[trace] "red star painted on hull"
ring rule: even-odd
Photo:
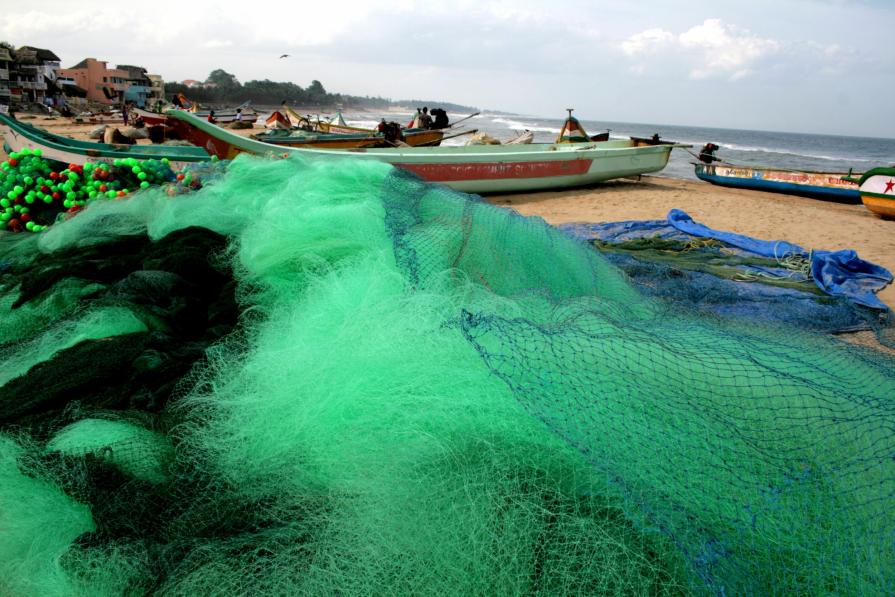
[[[892,191],[893,191],[893,187],[895,187],[895,181],[891,180],[890,180],[886,182],[886,187],[884,191],[884,193],[888,193]]]

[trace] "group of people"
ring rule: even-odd
[[[413,119],[408,123],[407,128],[436,129],[441,129],[449,127],[449,120],[446,111],[440,108],[433,108],[430,113],[428,107],[417,108],[417,113]]]

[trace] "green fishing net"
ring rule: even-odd
[[[174,199],[151,189],[123,202],[99,203],[40,234],[1,239],[0,422],[0,594],[83,595],[126,594],[484,595],[889,594],[895,589],[895,358],[796,329],[719,318],[642,297],[602,254],[535,219],[527,219],[379,164],[346,160],[264,160],[242,157],[216,183]]]

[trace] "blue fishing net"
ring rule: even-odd
[[[594,224],[568,224],[560,228],[577,238],[592,244],[609,260],[625,272],[640,291],[660,299],[670,306],[749,321],[779,323],[819,332],[838,333],[873,330],[882,344],[895,347],[892,314],[874,294],[892,281],[892,274],[880,266],[860,260],[854,250],[805,252],[801,247],[782,241],[764,241],[730,233],[713,230],[694,222],[683,211],[671,210],[668,220],[634,221]]]

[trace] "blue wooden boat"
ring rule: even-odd
[[[852,172],[832,172],[783,169],[761,166],[734,165],[719,160],[714,155],[715,144],[708,144],[699,155],[700,162],[693,162],[696,176],[703,181],[722,186],[789,194],[846,203],[861,204],[861,195],[857,184],[843,178],[850,176]]]

